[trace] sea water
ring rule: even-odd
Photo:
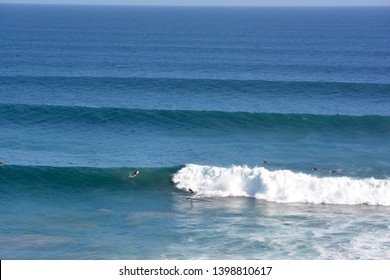
[[[4,5],[0,7],[0,159],[4,164],[0,169],[0,259],[390,259],[390,8],[219,8]],[[140,174],[132,179],[127,176],[137,169]]]

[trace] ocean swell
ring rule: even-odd
[[[270,130],[274,132],[275,128],[288,132],[292,130],[297,131],[311,131],[316,130],[344,132],[362,131],[361,132],[390,134],[390,117],[374,115],[366,116],[326,115],[298,114],[264,113],[232,112],[185,110],[151,110],[116,108],[92,108],[76,106],[52,106],[40,105],[0,104],[0,116],[3,125],[13,126],[18,125],[22,126],[40,124],[56,127],[60,124],[69,124],[73,126],[98,125],[99,127],[111,125],[123,125],[128,128],[130,124],[136,123],[140,126],[154,126],[159,128],[192,129],[206,128],[213,130],[231,131],[244,130]]]

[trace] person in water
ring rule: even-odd
[[[194,193],[194,192],[190,187],[189,190],[188,190],[190,194],[190,197],[187,197],[186,200],[191,201],[192,199],[192,197],[191,197]]]
[[[128,178],[132,178],[137,176],[139,173],[138,169],[137,171],[134,171],[134,172],[130,174]]]
[[[264,160],[263,161],[262,160],[263,164],[270,164],[272,163]]]
[[[0,163],[0,167],[4,165],[4,164],[1,160]]]

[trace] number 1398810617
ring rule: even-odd
[[[270,275],[271,271],[272,271],[272,267],[214,267],[213,270],[213,275],[244,275],[242,276],[249,275],[259,275],[263,276]]]

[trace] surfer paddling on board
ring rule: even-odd
[[[270,164],[272,163],[264,160],[261,162],[264,164]]]
[[[0,163],[0,167],[4,165],[4,164],[1,160]]]
[[[139,171],[137,170],[129,174],[128,178],[132,178],[136,177],[139,173]]]

